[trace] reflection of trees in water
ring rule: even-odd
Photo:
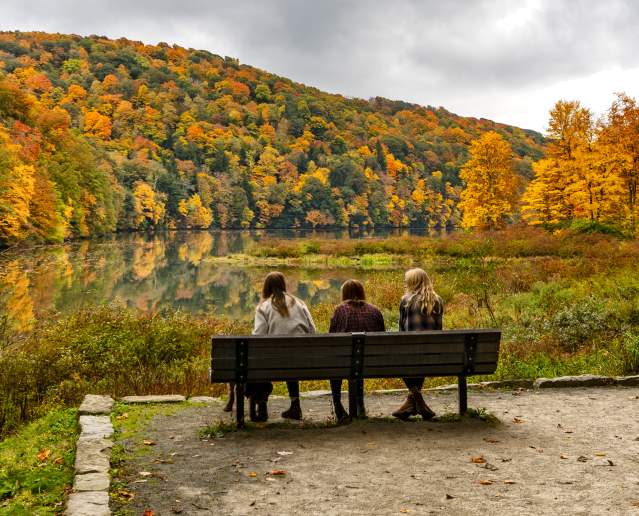
[[[59,246],[34,249],[0,264],[0,313],[8,313],[16,330],[27,329],[33,320],[33,314],[53,310],[64,312],[87,306],[110,303],[133,307],[147,311],[175,308],[241,319],[251,318],[259,297],[263,279],[270,269],[224,265],[205,260],[207,256],[242,252],[249,245],[263,236],[273,236],[267,232],[239,231],[235,232],[174,232],[158,235],[137,234],[120,236],[98,241],[85,241]],[[323,302],[338,302],[340,283],[356,272],[345,270],[310,270],[290,268],[285,270],[290,290],[311,306]]]

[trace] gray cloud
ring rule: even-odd
[[[591,0],[463,1],[410,0],[400,1],[296,0],[250,1],[162,0],[5,0],[0,8],[0,29],[37,30],[95,34],[143,40],[150,43],[165,41],[239,57],[241,61],[319,88],[348,95],[367,97],[379,95],[462,110],[462,114],[493,117],[499,120],[542,129],[545,116],[533,115],[527,105],[535,98],[540,105],[547,102],[548,88],[563,81],[583,79],[609,69],[631,69],[639,67],[639,3],[632,0]],[[631,85],[611,84],[609,92],[628,89]],[[521,98],[521,109],[515,101]]]

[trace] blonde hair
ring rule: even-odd
[[[432,280],[424,270],[420,268],[414,268],[409,270],[405,274],[405,292],[408,297],[408,304],[413,308],[419,308],[421,312],[428,316],[432,315],[438,296],[434,290]]]

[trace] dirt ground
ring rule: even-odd
[[[500,420],[499,424],[475,419],[447,422],[400,422],[386,418],[404,397],[400,394],[373,394],[366,396],[370,419],[343,426],[326,428],[282,427],[275,416],[288,405],[284,398],[270,401],[271,422],[265,427],[229,433],[220,438],[200,439],[197,433],[211,422],[231,419],[218,404],[189,406],[170,416],[156,416],[138,437],[156,441],[151,453],[129,460],[128,487],[136,496],[125,506],[114,505],[113,509],[140,515],[148,508],[156,515],[187,514],[305,514],[309,515],[380,514],[639,514],[639,388],[610,387],[529,391],[469,392],[469,406],[485,409]],[[306,422],[324,422],[331,417],[330,397],[301,400]],[[438,414],[455,413],[458,395],[454,392],[427,393],[427,401]],[[126,442],[130,450],[141,442]]]

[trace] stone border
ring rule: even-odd
[[[87,395],[79,409],[79,420],[81,432],[77,442],[73,491],[68,498],[65,514],[69,516],[106,516],[111,515],[109,504],[110,468],[110,460],[114,431],[111,421],[110,416],[114,401],[110,396]]]

